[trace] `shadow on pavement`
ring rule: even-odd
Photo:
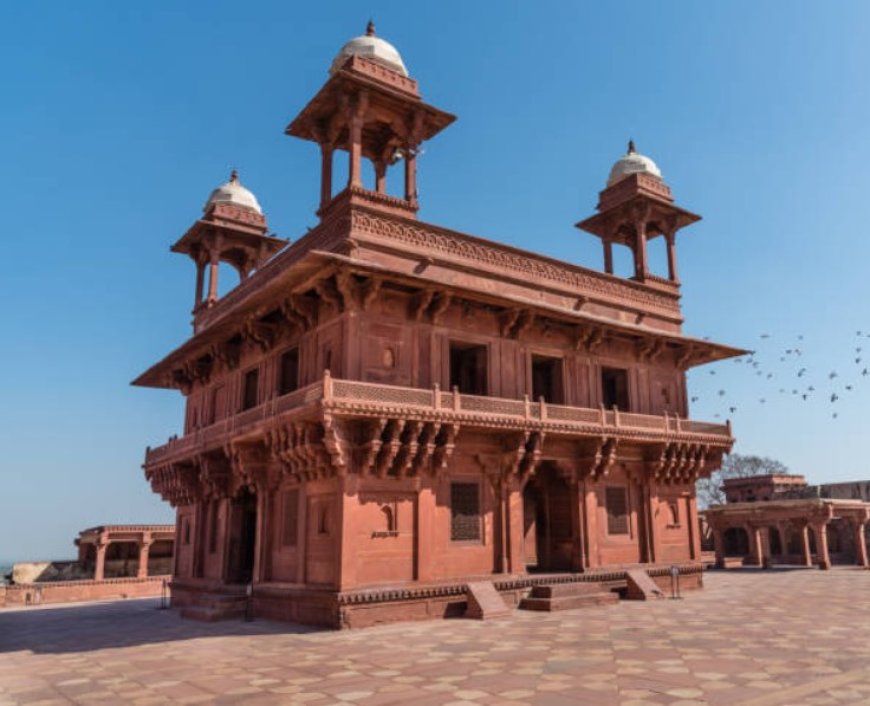
[[[149,598],[105,602],[0,610],[0,652],[27,651],[35,653],[67,653],[161,643],[215,636],[233,636],[267,634],[303,634],[323,631],[318,628],[289,623],[281,623],[258,619],[249,623],[239,619],[208,623],[182,619],[176,609],[159,609],[160,599]]]

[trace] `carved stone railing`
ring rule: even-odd
[[[515,428],[549,428],[559,433],[593,434],[610,437],[629,436],[667,441],[677,438],[697,437],[707,443],[730,447],[731,423],[719,424],[686,420],[674,415],[652,415],[551,404],[541,400],[498,398],[441,391],[437,384],[431,389],[412,388],[331,378],[327,370],[322,380],[283,396],[270,399],[256,407],[235,414],[180,438],[173,438],[164,446],[146,450],[146,466],[156,465],[226,443],[238,434],[253,430],[263,422],[284,416],[316,411],[318,405],[336,416],[390,417],[399,416],[434,419],[452,419],[464,425]]]

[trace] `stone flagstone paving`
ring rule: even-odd
[[[265,621],[204,624],[181,620],[175,612],[157,610],[152,600],[0,611],[0,704],[250,704],[480,706],[485,704],[565,706],[735,704],[766,706],[792,704],[870,704],[870,571],[845,568],[833,570],[708,572],[706,590],[686,594],[685,599],[639,602],[551,614],[516,612],[510,617],[489,622],[458,620],[400,624],[347,632],[325,632]]]

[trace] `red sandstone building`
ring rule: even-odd
[[[700,217],[677,206],[655,163],[631,148],[614,166],[594,214],[577,225],[603,242],[604,273],[418,221],[417,158],[421,145],[454,121],[454,116],[424,102],[396,49],[370,31],[346,44],[333,62],[328,80],[286,129],[287,134],[317,144],[321,157],[319,224],[291,245],[270,235],[259,203],[235,176],[211,195],[202,215],[171,249],[192,257],[197,271],[193,336],[138,378],[135,385],[180,389],[187,402],[184,435],[146,452],[145,473],[154,490],[177,508],[177,539],[172,602],[203,618],[225,613],[250,582],[256,614],[341,627],[464,611],[467,582],[484,577],[513,602],[538,583],[599,581],[614,589],[626,583],[626,567],[641,565],[660,582],[678,564],[687,584],[700,585],[700,552],[694,482],[716,468],[733,443],[730,426],[689,420],[685,372],[690,367],[743,352],[683,334],[675,235]],[[613,275],[613,247],[626,246],[635,258],[632,278]],[[647,245],[659,241],[667,250],[667,276],[650,272]],[[222,298],[217,295],[221,262],[236,268],[242,282]],[[402,168],[404,187],[399,195],[387,191],[387,171]],[[335,152],[349,153],[346,182],[333,177]],[[374,189],[364,187],[363,164],[374,169]]]
[[[703,513],[713,538],[717,567],[724,568],[735,565],[771,566],[775,564],[811,566],[827,569],[834,564],[856,564],[863,567],[870,567],[868,539],[865,528],[870,519],[870,496],[870,485],[867,481],[809,486],[802,475],[772,474],[724,480],[723,487],[727,504],[711,507]]]

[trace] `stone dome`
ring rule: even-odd
[[[370,21],[367,27],[365,35],[356,37],[347,42],[340,50],[333,61],[330,70],[330,74],[337,72],[351,56],[359,56],[377,63],[404,76],[408,76],[408,72],[399,53],[392,44],[376,36],[374,24]]]
[[[633,141],[630,140],[627,153],[616,162],[611,169],[607,183],[608,187],[613,185],[630,175],[639,173],[651,175],[661,179],[661,172],[655,163],[649,158],[637,152]]]
[[[229,181],[219,186],[213,190],[202,211],[206,212],[213,206],[220,203],[229,204],[252,211],[258,214],[262,215],[262,210],[254,194],[242,185],[239,180],[237,171],[234,169],[231,174]]]

